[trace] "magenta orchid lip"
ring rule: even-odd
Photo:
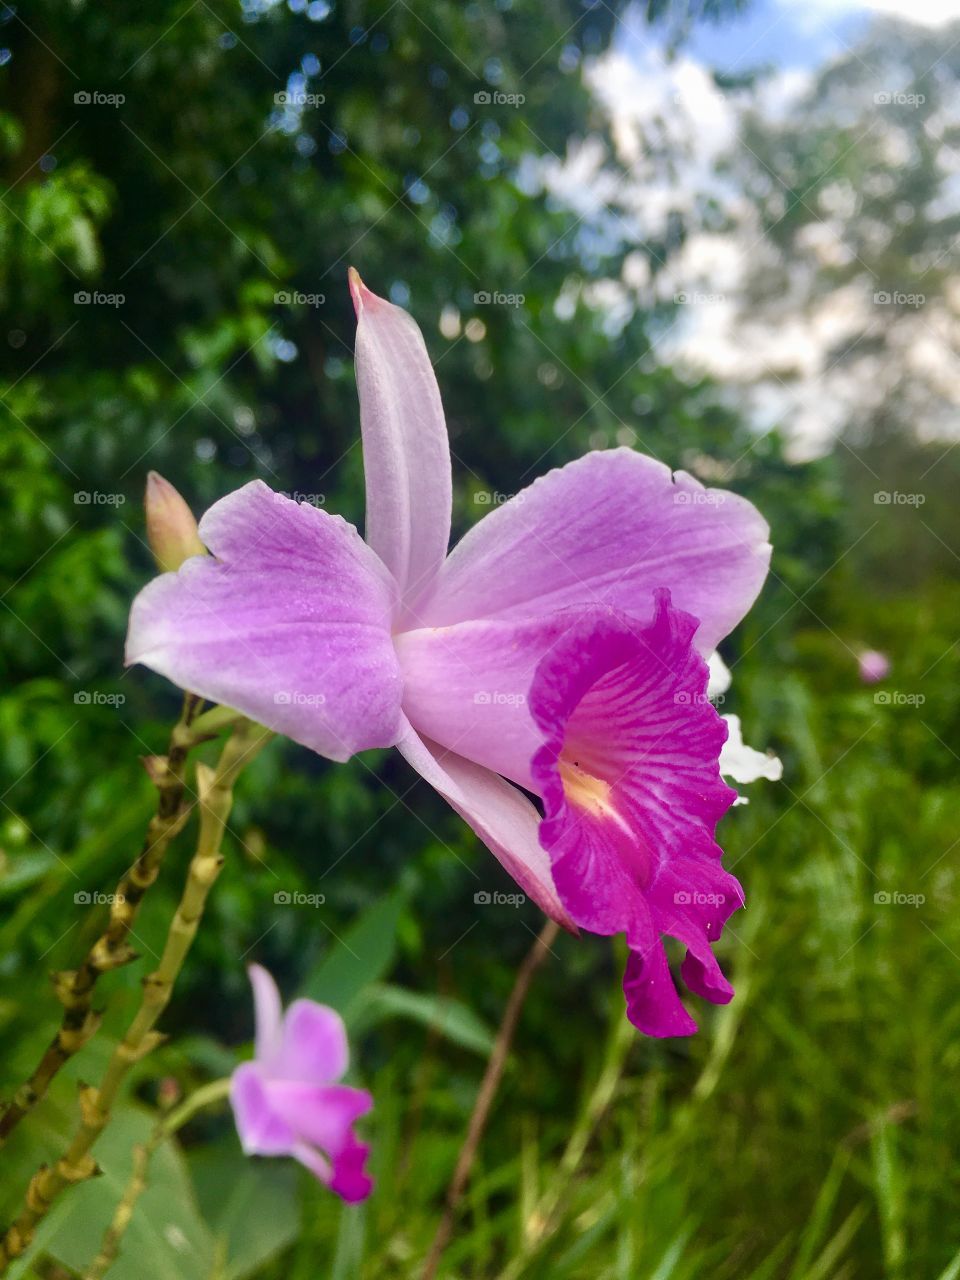
[[[780,777],[779,761],[743,745],[738,718],[719,716],[710,696],[729,676],[715,650],[753,605],[771,558],[767,524],[750,502],[626,448],[592,452],[545,475],[486,514],[448,555],[452,500],[449,440],[437,383],[421,333],[409,313],[372,293],[351,270],[350,285],[358,318],[356,356],[367,501],[365,540],[346,520],[252,482],[212,506],[198,530],[208,551],[150,583],[133,603],[126,662],[138,662],[338,762],[365,748],[395,746],[471,826],[529,897],[567,930],[626,935],[631,955],[624,983],[629,1017],[645,1033],[663,1036],[695,1031],[671,979],[661,938],[672,935],[688,948],[681,976],[692,992],[717,1003],[733,994],[711,951],[727,918],[744,901],[739,884],[722,869],[713,830],[737,794],[724,782]]]

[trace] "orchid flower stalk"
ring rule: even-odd
[[[708,700],[709,658],[752,605],[766,577],[770,553],[767,524],[749,502],[626,448],[594,452],[543,476],[476,524],[448,556],[451,515],[451,457],[439,390],[421,333],[407,312],[372,293],[352,271],[350,285],[357,316],[356,363],[367,499],[365,540],[343,518],[291,501],[256,480],[217,502],[200,520],[200,538],[209,552],[150,583],[133,602],[126,657],[245,714],[336,762],[366,748],[395,746],[473,829],[527,894],[567,930],[626,935],[630,955],[624,983],[629,1018],[641,1031],[658,1036],[688,1034],[696,1028],[671,979],[662,939],[670,934],[687,948],[682,977],[692,992],[725,1003],[733,993],[711,950],[729,916],[744,900],[737,880],[723,870],[714,828],[737,795],[720,774],[746,782],[764,771],[752,756],[724,755],[728,726]]]
[[[208,896],[225,860],[219,848],[232,805],[234,783],[242,770],[255,757],[272,735],[269,730],[245,720],[230,734],[215,770],[199,764],[197,772],[200,824],[197,847],[156,970],[145,979],[139,1008],[121,1041],[115,1046],[98,1086],[84,1085],[80,1091],[81,1119],[64,1153],[54,1164],[41,1166],[32,1178],[20,1214],[0,1239],[0,1275],[29,1247],[37,1227],[66,1188],[95,1176],[99,1169],[91,1150],[111,1118],[112,1109],[131,1068],[164,1039],[154,1028],[169,1002],[174,984],[196,934]]]

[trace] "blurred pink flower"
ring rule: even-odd
[[[367,496],[365,541],[344,519],[290,500],[257,480],[215,504],[200,521],[200,537],[211,552],[148,584],[132,606],[127,656],[338,761],[366,748],[394,745],[472,827],[528,895],[567,929],[626,934],[631,954],[625,984],[630,1020],[650,1035],[686,1034],[696,1029],[671,980],[661,937],[667,933],[687,945],[684,981],[708,1000],[726,1001],[732,993],[711,952],[726,919],[743,900],[739,884],[722,869],[713,829],[737,794],[720,780],[779,776],[779,763],[746,747],[709,702],[707,659],[753,604],[766,576],[770,553],[767,524],[749,502],[626,448],[591,453],[548,474],[486,514],[447,555],[452,508],[449,442],[437,383],[420,331],[408,313],[372,293],[350,273],[357,316],[356,360]],[[543,816],[523,791],[541,799]]]
[[[308,999],[296,1000],[284,1014],[275,981],[265,969],[255,964],[248,969],[254,993],[256,1028],[254,1060],[241,1065],[233,1073],[230,1098],[243,1150],[250,1155],[293,1156],[346,1202],[362,1201],[371,1193],[373,1183],[363,1168],[370,1148],[357,1139],[353,1126],[374,1105],[369,1092],[337,1083],[348,1069],[348,1046],[342,1018],[332,1009]]]
[[[882,652],[874,650],[865,650],[860,653],[859,660],[859,671],[860,679],[865,683],[872,684],[882,681],[889,674],[891,665],[888,656]]]

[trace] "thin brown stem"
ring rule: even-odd
[[[505,1066],[521,1011],[533,976],[543,963],[559,933],[559,927],[553,920],[548,920],[524,960],[517,974],[478,1093],[465,1137],[446,1196],[446,1206],[423,1271],[422,1280],[434,1280],[444,1251],[452,1236],[457,1209],[468,1182],[474,1161]]]
[[[184,803],[186,787],[184,773],[188,752],[197,740],[190,728],[203,701],[190,693],[185,695],[181,717],[172,732],[167,755],[151,760],[150,772],[158,791],[157,805],[137,859],[120,880],[112,897],[109,921],[78,968],[57,973],[53,977],[56,994],[64,1009],[60,1025],[29,1078],[0,1113],[0,1146],[46,1094],[51,1083],[67,1061],[83,1048],[100,1026],[101,1015],[92,1008],[94,988],[102,975],[134,960],[138,954],[129,946],[129,937],[145,895],[157,877],[168,846],[186,821],[188,810]]]

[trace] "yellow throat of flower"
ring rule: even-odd
[[[566,799],[572,805],[595,817],[616,822],[620,827],[629,833],[630,829],[612,802],[610,784],[586,772],[575,762],[567,760],[561,757],[558,768]]]

